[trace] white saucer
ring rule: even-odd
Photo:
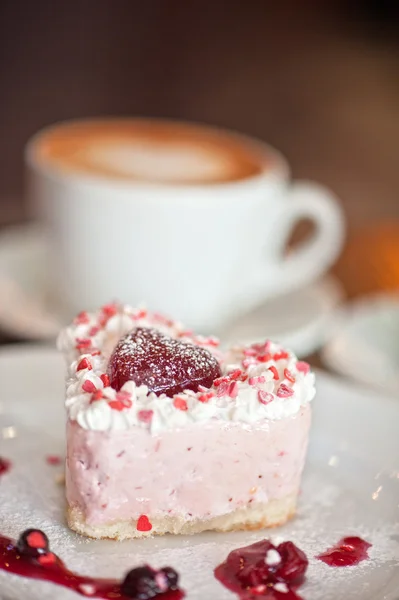
[[[63,310],[53,302],[49,291],[51,287],[48,277],[47,258],[49,253],[45,238],[36,225],[24,225],[8,230],[0,236],[0,295],[2,299],[0,306],[0,329],[17,338],[46,341],[52,341],[61,327],[70,320]],[[269,337],[291,348],[301,357],[308,355],[321,347],[330,335],[332,319],[336,308],[342,298],[342,290],[337,280],[330,276],[322,280],[297,291],[266,302],[260,308],[241,318],[220,334],[222,341],[227,344],[234,342],[252,342]]]
[[[330,337],[335,321],[336,311],[343,298],[343,291],[339,281],[331,276],[327,276],[321,280],[304,288],[268,301],[254,311],[239,319],[225,331],[220,334],[221,340],[227,345],[238,343],[249,343],[263,340],[267,338],[280,342],[285,346],[291,349],[300,357],[307,356],[319,349]]]
[[[318,394],[313,404],[313,421],[307,466],[303,480],[297,517],[283,527],[270,530],[224,534],[207,533],[195,536],[174,536],[122,542],[87,540],[69,531],[65,524],[64,489],[55,481],[63,469],[46,465],[45,456],[64,455],[65,412],[63,408],[64,368],[60,356],[49,348],[20,347],[0,350],[0,378],[1,384],[0,431],[1,454],[12,461],[12,469],[0,479],[0,533],[15,538],[24,528],[37,527],[48,533],[53,550],[62,557],[69,567],[86,575],[100,574],[104,577],[121,577],[129,569],[147,562],[157,567],[169,565],[178,569],[188,600],[233,600],[234,596],[214,579],[213,570],[232,549],[269,537],[293,541],[306,552],[310,562],[305,585],[298,591],[305,600],[397,600],[399,596],[399,439],[397,432],[399,417],[399,403],[387,397],[344,383],[318,372]],[[75,594],[46,582],[33,581],[7,574],[0,570],[0,597],[9,600],[66,600],[75,598]],[[346,535],[358,535],[373,544],[369,551],[370,559],[354,567],[334,569],[313,558]]]
[[[378,387],[399,396],[399,293],[395,294],[385,294],[371,295],[342,308],[338,325],[334,334],[322,352],[323,362],[330,368],[361,383]]]

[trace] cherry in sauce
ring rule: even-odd
[[[284,542],[275,547],[269,540],[263,540],[252,545],[234,550],[230,553],[225,561],[215,569],[215,577],[226,587],[237,594],[241,600],[300,600],[300,596],[295,592],[303,582],[308,564],[307,556],[290,541]]]
[[[210,389],[214,380],[221,376],[220,365],[216,359],[207,349],[172,338],[155,329],[139,327],[122,338],[116,346],[110,358],[108,369],[108,374],[111,386],[118,391],[128,381],[134,381],[138,386],[146,385],[150,391],[159,395],[163,393],[170,397],[182,392],[187,389],[197,392],[200,385]]]
[[[124,581],[83,576],[68,569],[58,556],[51,552],[48,547],[48,540],[41,530],[28,530],[21,535],[18,542],[4,536],[0,536],[0,569],[10,573],[32,579],[49,581],[74,591],[81,596],[111,600],[148,600],[152,599],[167,600],[181,600],[185,594],[177,588],[177,574],[168,567],[158,572],[148,567],[143,567],[135,569],[128,574]],[[131,575],[134,571],[138,572],[141,568],[158,575],[161,573],[165,582],[171,582],[176,589],[170,589],[161,593],[149,596],[132,594],[129,593],[134,589],[134,579]],[[129,592],[127,596],[124,590]]]
[[[328,565],[334,567],[341,567],[354,566],[369,558],[368,553],[368,549],[373,545],[359,537],[353,536],[343,538],[334,546],[317,556],[316,558]]]

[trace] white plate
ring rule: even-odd
[[[2,299],[0,306],[0,328],[13,336],[25,339],[52,341],[61,327],[68,322],[71,317],[64,309],[56,304],[52,296],[47,259],[49,252],[46,240],[39,227],[32,225],[23,225],[9,230],[0,236],[0,295]],[[239,319],[219,335],[223,342],[252,342],[269,337],[291,348],[301,357],[308,355],[321,347],[330,335],[335,310],[342,297],[342,290],[336,279],[329,277],[292,293],[265,302],[262,306]]]
[[[330,368],[341,374],[354,379],[363,384],[370,385],[384,389],[398,397],[399,393],[399,294],[379,294],[365,297],[348,305],[342,309],[336,330],[326,346],[322,351],[323,362]]]
[[[53,548],[71,568],[87,574],[118,577],[131,567],[144,562],[159,566],[170,564],[178,569],[189,600],[233,600],[234,596],[213,579],[213,570],[226,556],[230,550],[269,536],[291,539],[305,550],[310,560],[307,583],[300,594],[307,600],[397,600],[399,596],[399,404],[389,398],[347,385],[323,374],[318,374],[318,395],[314,405],[314,419],[308,463],[297,517],[284,527],[271,531],[224,534],[204,534],[193,537],[167,537],[127,542],[85,540],[71,532],[65,527],[63,489],[54,482],[58,469],[45,464],[45,455],[64,452],[63,367],[59,356],[48,349],[21,348],[0,351],[0,373],[2,412],[0,416],[0,430],[8,436],[14,426],[16,437],[1,439],[1,454],[12,459],[13,468],[0,482],[0,533],[14,537],[26,527],[39,527],[48,533]],[[333,569],[312,558],[345,535],[359,535],[373,544],[369,560],[356,567]],[[46,582],[30,581],[0,572],[0,597],[4,600],[64,600],[78,598],[73,593]]]

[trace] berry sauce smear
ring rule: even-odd
[[[8,460],[0,456],[0,476],[6,474],[11,468],[11,462]]]
[[[232,551],[224,562],[215,569],[215,577],[226,587],[237,594],[241,600],[301,600],[296,591],[304,581],[308,562],[306,555],[290,541],[284,542],[275,547],[269,540],[264,540],[254,544]]]
[[[318,559],[330,566],[335,567],[339,567],[356,566],[361,562],[368,559],[368,549],[373,545],[359,537],[353,536],[343,538],[334,546],[316,557]]]
[[[101,579],[83,576],[68,569],[58,556],[50,551],[49,544],[47,537],[42,531],[35,529],[28,529],[22,533],[17,542],[4,536],[0,536],[0,569],[18,575],[32,579],[45,580],[72,590],[81,596],[114,600],[181,600],[185,595],[178,587],[178,575],[175,570],[167,566],[157,571],[146,565],[130,570],[123,580]]]

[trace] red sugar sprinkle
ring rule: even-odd
[[[44,566],[51,565],[55,563],[57,559],[54,553],[50,552],[46,553],[38,556],[37,559],[40,565]]]
[[[143,532],[150,531],[152,530],[152,525],[147,516],[145,515],[141,515],[138,520],[137,522],[136,529]]]
[[[251,357],[247,358],[245,358],[242,362],[243,367],[246,369],[253,365],[257,362],[255,358]]]
[[[279,381],[279,375],[276,367],[275,366],[271,366],[267,369],[270,370],[273,374],[273,379],[277,381],[278,379]]]
[[[93,393],[98,390],[97,389],[93,382],[89,380],[87,380],[83,383],[82,388],[82,390],[89,393]]]
[[[188,410],[188,406],[186,401],[185,399],[178,396],[174,398],[173,403],[173,404],[175,408],[183,411],[187,411]]]
[[[142,319],[147,317],[147,310],[143,309],[139,310],[134,316],[133,314],[134,319]]]
[[[237,380],[241,378],[242,374],[242,370],[241,369],[237,369],[229,373],[228,374],[229,379],[233,380]]]
[[[224,376],[225,377],[220,377],[214,380],[213,385],[216,387],[218,387],[224,383],[226,383],[229,381],[228,377]]]
[[[90,352],[91,356],[98,356],[102,353],[98,350],[94,350]]]
[[[90,362],[87,358],[82,358],[84,359],[81,359],[77,366],[77,371],[78,371],[86,369],[92,370],[92,366]]]
[[[263,390],[258,390],[258,398],[259,402],[266,405],[270,403],[274,398],[273,394],[270,393]]]
[[[214,395],[213,392],[210,392],[206,393],[202,393],[198,398],[199,401],[203,403],[207,403]]]
[[[258,362],[264,363],[269,361],[272,359],[272,355],[270,353],[266,353],[258,356],[257,357]]]
[[[238,393],[238,385],[237,381],[232,381],[229,385],[228,389],[228,393],[229,397],[234,398],[236,398]]]
[[[131,408],[132,404],[131,396],[128,392],[122,391],[118,391],[120,392],[117,392],[115,400],[110,400],[109,405],[112,409],[116,410],[121,411],[125,408]]]
[[[284,351],[279,351],[281,352],[278,352],[273,355],[273,359],[276,361],[289,358],[289,356],[288,352]]]
[[[110,383],[108,375],[104,373],[105,374],[100,375],[100,378],[103,383],[104,387],[109,387]]]
[[[264,352],[268,351],[267,342],[262,342],[264,343],[255,343],[251,346],[258,354]]]
[[[296,364],[296,366],[297,370],[306,374],[310,371],[310,365],[307,363],[303,361],[298,361]]]
[[[294,393],[294,391],[286,385],[283,382],[279,387],[276,393],[278,397],[284,398],[291,397]]]
[[[94,326],[90,328],[89,333],[90,336],[94,336],[100,331],[100,327],[96,326]]]
[[[91,346],[91,341],[92,340],[88,339],[77,338],[76,343],[76,347],[78,350],[90,348]]]
[[[46,548],[47,545],[46,540],[43,535],[40,531],[33,531],[26,537],[29,547],[35,549]]]
[[[46,463],[52,466],[57,466],[61,464],[62,462],[62,460],[60,456],[54,455],[50,455],[46,456]]]
[[[228,379],[227,381],[223,381],[218,387],[217,392],[217,397],[219,398],[229,393],[229,389],[230,383]]]
[[[90,404],[91,404],[95,401],[97,401],[103,398],[103,394],[102,390],[96,390],[92,395],[92,396],[90,400]]]
[[[295,383],[296,381],[296,379],[294,375],[286,368],[284,370],[284,377],[289,381],[292,383]]]
[[[255,377],[250,377],[248,381],[250,385],[255,385],[260,384],[265,382],[265,377],[263,376],[257,376]]]
[[[207,338],[206,343],[209,345],[214,347],[218,347],[220,344],[220,342],[218,338],[211,336]]]
[[[89,317],[87,312],[86,311],[82,311],[75,317],[74,322],[74,323],[78,325],[81,324],[85,324],[89,323]]]
[[[124,403],[122,401],[118,400],[113,400],[108,402],[111,409],[119,411],[122,411],[125,407]]]
[[[189,338],[193,336],[193,331],[191,330],[185,330],[179,333],[179,337],[189,337]]]
[[[257,355],[257,351],[253,348],[245,348],[243,352],[245,357],[253,357]]]
[[[109,317],[114,316],[117,312],[117,310],[118,308],[116,303],[110,303],[105,305],[101,308],[101,312],[108,316]]]
[[[151,422],[153,415],[153,410],[141,410],[138,412],[138,416],[139,420],[145,423],[147,423]]]
[[[128,403],[130,402],[130,407],[131,405],[131,394],[128,392],[123,390],[119,390],[116,395],[116,399],[120,400],[120,401]]]

